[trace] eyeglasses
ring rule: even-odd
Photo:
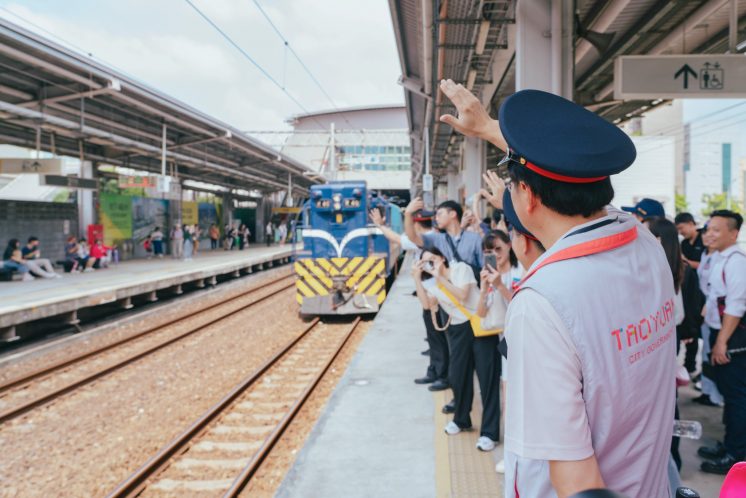
[[[509,166],[511,162],[516,164],[521,165],[520,159],[519,161],[514,154],[511,149],[508,149],[504,156],[500,160],[497,165],[497,174],[504,182],[507,190],[510,191],[512,190],[512,181],[511,177],[509,173]]]

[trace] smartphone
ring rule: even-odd
[[[425,271],[432,272],[434,269],[434,265],[432,261],[426,261],[423,267]]]
[[[487,268],[488,264],[492,269],[497,269],[496,255],[494,254],[485,254],[484,257],[484,268]]]

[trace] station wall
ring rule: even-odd
[[[54,262],[65,258],[64,247],[68,235],[80,236],[78,224],[78,206],[74,203],[63,203],[5,200],[0,200],[0,234],[2,238],[3,251],[9,239],[18,238],[24,245],[29,237],[34,236],[40,238],[41,256]]]

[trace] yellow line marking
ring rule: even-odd
[[[329,275],[334,276],[339,275],[339,270],[331,264],[328,260],[322,258],[318,258],[314,261],[325,270]]]
[[[435,435],[434,439],[435,443],[435,461],[436,495],[437,498],[450,498],[452,494],[451,481],[451,473],[448,440],[448,436],[442,431],[448,421],[448,415],[441,413],[441,407],[447,403],[445,393],[451,393],[450,389],[433,393],[433,399],[435,412],[434,417]]]
[[[365,262],[356,270],[354,275],[347,281],[347,286],[351,288],[362,278],[366,275],[368,271],[378,260],[378,258],[367,258]]]
[[[377,264],[375,264],[374,268],[368,271],[367,274],[360,285],[357,288],[362,290],[359,292],[365,293],[365,291],[371,284],[375,278],[379,276],[384,267],[384,261],[379,259]]]
[[[386,297],[386,292],[387,291],[383,290],[378,295],[377,301],[379,305],[383,303],[385,301]]]
[[[333,284],[331,278],[325,273],[323,269],[319,268],[315,263],[308,259],[306,265],[308,267],[316,278],[325,285],[327,289],[331,289]]]
[[[363,292],[367,295],[377,295],[378,291],[380,291],[384,284],[385,284],[385,280],[381,278],[377,280],[366,290]]]
[[[304,282],[305,281],[298,280],[296,284],[296,286],[297,290],[307,297],[312,297],[316,295],[316,293],[311,290]]]
[[[303,280],[303,284],[304,283],[315,291],[313,294],[322,295],[328,295],[328,290],[311,275],[309,275]]]

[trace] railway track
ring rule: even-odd
[[[247,485],[335,360],[360,323],[360,317],[350,324],[322,324],[317,318],[274,356],[236,386],[222,399],[121,483],[107,497],[112,498],[135,496],[181,496],[192,493],[213,493],[228,497],[238,496]]]
[[[13,393],[23,391],[34,383],[39,382],[95,359],[107,352],[130,345],[136,341],[182,323],[186,324],[184,331],[134,353],[126,356],[42,394],[27,400],[25,395],[22,402],[0,412],[0,424],[9,421],[94,381],[106,376],[128,365],[195,334],[225,319],[232,314],[243,311],[294,287],[294,276],[290,274],[261,284],[227,300],[209,310],[218,309],[222,311],[216,318],[197,325],[193,324],[195,317],[201,313],[205,313],[208,309],[197,309],[165,324],[149,328],[130,336],[69,358],[10,380],[0,384],[0,399],[11,397]],[[278,284],[280,287],[246,303],[242,300]]]

